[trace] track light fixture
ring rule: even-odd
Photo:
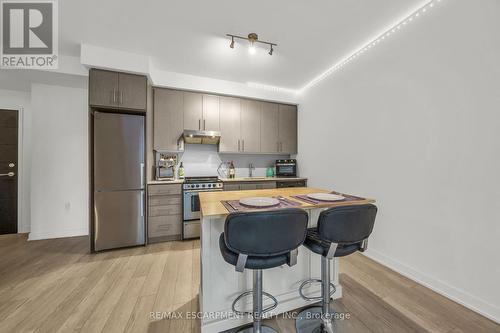
[[[270,50],[267,54],[272,55],[274,51],[274,46],[277,46],[277,44],[265,41],[262,41],[258,39],[258,35],[255,33],[251,33],[246,37],[236,35],[229,34],[225,35],[232,38],[231,39],[230,48],[234,48],[234,39],[240,39],[247,40],[249,43],[249,51],[252,55],[256,53],[256,43],[258,43],[265,44],[270,46]]]

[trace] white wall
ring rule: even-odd
[[[30,231],[30,196],[29,192],[30,186],[30,181],[31,149],[30,145],[31,141],[31,133],[30,129],[31,119],[30,92],[0,89],[0,109],[18,110],[19,114],[19,141],[18,150],[19,150],[18,159],[18,233],[25,233]]]
[[[497,205],[500,195],[500,140],[499,135],[500,113],[500,19],[500,2],[496,0],[469,1],[457,0],[444,2],[434,11],[377,46],[340,71],[306,92],[300,105],[299,120],[299,161],[303,175],[309,176],[309,184],[376,198],[379,211],[368,255],[500,322],[500,259],[498,248],[500,236],[500,212]]]
[[[87,88],[71,88],[52,85],[33,84],[31,93],[32,99],[32,157],[31,180],[31,227],[30,240],[39,239],[83,235],[88,234],[88,115]]]
[[[149,56],[136,54],[83,43],[81,45],[81,63],[85,66],[112,70],[123,71],[147,75],[154,86],[197,91],[245,97],[277,102],[292,103],[296,103],[298,99],[297,94],[293,92],[271,89],[256,88],[243,83],[181,73],[172,72],[159,69],[154,66]]]
[[[221,162],[234,162],[236,177],[249,177],[249,163],[253,164],[254,168],[253,172],[253,176],[258,177],[266,176],[266,171],[268,167],[274,167],[275,159],[289,158],[289,155],[275,155],[271,154],[267,155],[247,154],[219,154],[215,145],[185,144],[185,151],[178,156],[179,162],[183,162],[186,176],[218,176],[217,170]]]

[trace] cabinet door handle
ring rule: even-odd
[[[279,142],[277,142],[277,152],[279,152]]]
[[[111,103],[114,104],[116,99],[116,95],[115,90],[114,88],[111,92],[111,98],[112,96],[111,101]]]
[[[199,130],[201,130],[201,119],[199,119]]]
[[[203,129],[206,130],[206,121],[207,120],[203,119]]]
[[[8,172],[10,173],[0,174],[0,177],[9,176],[7,177],[12,177],[16,174],[13,172]]]
[[[119,98],[120,96],[119,100],[119,104],[122,105],[123,103],[123,98],[124,96],[123,91],[120,91],[120,95]]]
[[[243,138],[242,141],[242,151],[245,151],[245,147],[244,144],[245,142]]]
[[[240,139],[238,139],[238,153],[240,150]]]

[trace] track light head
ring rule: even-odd
[[[273,52],[273,45],[270,46],[270,51],[267,53],[272,56]]]
[[[234,43],[235,45],[234,41],[234,37],[231,37],[231,39],[230,48],[234,49]]]

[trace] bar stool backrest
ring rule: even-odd
[[[259,212],[233,213],[227,216],[224,231],[226,246],[233,252],[250,256],[263,257],[275,256],[291,252],[297,248],[304,242],[307,232],[308,214],[303,209],[288,209]]]
[[[321,212],[318,221],[318,233],[321,239],[340,244],[348,244],[359,243],[368,238],[372,232],[377,212],[377,207],[370,204],[368,205],[360,205],[336,207]]]

